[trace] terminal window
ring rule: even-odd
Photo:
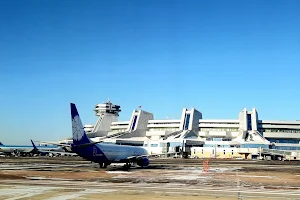
[[[252,130],[252,123],[251,118],[251,114],[247,114],[247,130]]]
[[[134,120],[133,123],[131,131],[132,130],[133,131],[135,127],[137,119],[137,116],[134,116]]]
[[[188,130],[189,122],[190,118],[190,114],[186,114],[185,123],[184,130]]]

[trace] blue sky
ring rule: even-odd
[[[0,117],[1,121],[0,141],[4,143],[29,144],[29,139],[42,140],[56,140],[71,136],[71,127],[69,105],[70,101],[76,103],[83,123],[95,123],[96,119],[92,110],[96,103],[101,103],[110,98],[112,102],[121,105],[122,111],[118,120],[129,120],[132,110],[142,105],[143,109],[154,113],[155,119],[179,118],[183,107],[194,107],[203,112],[203,118],[237,118],[239,111],[246,107],[250,109],[256,106],[260,119],[276,119],[291,120],[300,119],[299,101],[300,97],[299,83],[300,65],[300,1],[266,1],[262,0],[244,1],[179,1],[175,0],[149,1],[87,1],[30,0],[26,1],[0,1]]]

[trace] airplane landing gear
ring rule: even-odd
[[[108,168],[106,167],[110,164],[106,163],[99,163],[100,168]]]
[[[126,163],[123,167],[123,169],[129,171],[129,170],[131,166],[131,164],[130,163]]]

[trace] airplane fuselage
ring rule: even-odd
[[[0,145],[0,152],[7,153],[12,153],[18,151],[16,152],[23,153],[28,153],[32,152],[34,148],[31,146],[14,145]],[[46,150],[44,149],[52,150],[56,150],[61,149],[60,147],[50,146],[41,146],[39,147],[43,149]]]
[[[7,146],[6,145],[2,145],[1,147],[0,145],[0,152],[7,153],[13,153],[14,151],[23,152],[29,152],[33,150],[33,147],[27,146],[15,146],[11,145]]]
[[[73,151],[77,153],[80,156],[88,160],[99,163],[112,163],[125,162],[128,157],[147,155],[148,155],[148,151],[145,149],[141,147],[129,146],[125,145],[109,144],[103,144],[99,143],[101,144],[96,144],[88,147],[82,148],[73,148]]]

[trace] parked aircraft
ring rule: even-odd
[[[65,143],[54,142],[42,141],[34,141],[37,142],[41,144],[49,145],[53,145],[61,147],[65,152],[69,152],[72,153],[71,146],[71,144]]]
[[[70,104],[71,108],[72,132],[73,136],[73,144],[71,145],[72,151],[76,153],[83,158],[90,161],[95,162],[99,164],[101,168],[105,168],[112,163],[125,163],[125,167],[128,168],[130,167],[129,163],[135,163],[142,167],[146,167],[150,164],[148,157],[150,156],[148,152],[145,148],[133,146],[124,145],[110,144],[101,143],[101,141],[97,142],[93,142],[90,138],[88,138],[85,132],[79,115],[75,104],[72,103]]]
[[[75,153],[67,152],[62,149],[59,149],[59,151],[55,150],[51,150],[40,148],[39,146],[37,147],[32,140],[31,141],[34,151],[38,153],[39,154],[48,154],[50,156],[77,156],[77,154]]]
[[[0,152],[1,152],[8,156],[14,155],[17,156],[32,156],[33,154],[37,154],[37,153],[33,147],[34,146],[22,145],[3,145],[1,142],[0,147]],[[62,149],[61,147],[55,146],[39,146],[40,149],[47,150],[53,150],[51,151]]]

